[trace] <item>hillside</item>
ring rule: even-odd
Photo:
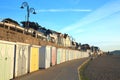
[[[115,51],[111,51],[110,54],[119,55],[120,55],[120,50],[113,50]]]

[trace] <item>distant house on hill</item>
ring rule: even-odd
[[[71,41],[72,42],[69,35],[67,34],[63,34],[63,45],[66,47],[71,47],[71,43],[72,45]]]
[[[44,27],[42,27],[37,30],[42,33],[46,36],[47,34],[46,33],[47,29]]]
[[[1,21],[4,22],[12,24],[19,26],[21,25],[16,21],[10,18],[6,18]]]
[[[63,34],[61,33],[57,33],[57,43],[59,46],[63,46]]]
[[[81,47],[82,52],[83,51],[87,51],[89,48],[90,50],[90,48],[89,44],[82,44]]]
[[[81,46],[76,42],[76,44],[75,42],[76,46],[75,49],[79,50]]]
[[[57,37],[59,33],[55,31],[48,29],[47,29],[43,27],[44,28],[40,28],[38,31],[43,33],[47,38],[47,41],[54,43],[58,44],[57,43],[57,39],[58,41]]]
[[[49,29],[48,33],[47,31],[46,34],[49,38],[48,42],[49,41],[50,41],[57,44],[57,45],[67,47],[71,47],[72,45],[71,44],[71,40],[69,35],[67,34],[63,34],[59,32],[52,30]]]
[[[53,33],[51,35],[50,33],[51,42],[55,43],[56,45],[58,42],[58,34],[60,33],[53,30],[49,30]]]
[[[76,48],[76,42],[74,41],[70,42],[72,43],[71,48],[74,49]]]
[[[39,38],[40,38],[40,39],[45,41],[46,39],[46,35],[45,37],[44,33],[38,31],[31,28],[29,28],[28,33],[34,37]]]
[[[91,51],[94,52],[98,52],[100,50],[99,47],[95,46],[91,46]]]
[[[101,54],[102,54],[102,52],[99,47],[95,46],[91,46],[90,49],[93,55],[97,56]]]
[[[18,22],[14,20],[9,18],[7,18],[3,19],[0,23],[1,27],[6,28],[4,29],[12,30],[17,32],[24,33],[24,28],[21,27]]]

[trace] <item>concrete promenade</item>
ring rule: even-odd
[[[89,58],[80,58],[82,59],[78,59],[62,63],[54,66],[47,69],[40,70],[29,74],[15,79],[13,80],[79,80],[78,74],[78,70],[77,70],[80,65]]]
[[[85,76],[90,80],[120,80],[120,54],[119,56],[117,55],[105,55],[101,56],[89,62],[84,72]]]

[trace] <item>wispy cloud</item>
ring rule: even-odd
[[[91,12],[93,10],[87,9],[39,9],[41,10],[35,10],[39,13],[40,12]]]
[[[78,4],[80,1],[81,0],[73,0],[75,4]]]
[[[59,31],[64,32],[69,32],[74,30],[75,32],[75,29],[79,29],[78,28],[83,26],[87,26],[92,23],[96,23],[95,22],[105,18],[106,17],[110,16],[115,13],[120,11],[120,5],[119,7],[120,3],[120,0],[115,0],[117,1],[113,1],[106,4],[99,8],[95,11],[91,13],[90,14],[79,21],[70,25],[66,27]]]
[[[81,0],[68,0],[73,4],[78,5],[79,4]]]

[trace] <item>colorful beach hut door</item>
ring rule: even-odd
[[[16,78],[18,76],[20,76],[27,73],[28,71],[28,45],[22,44],[17,44],[16,47],[16,57],[15,70],[15,74]]]
[[[33,46],[31,47],[30,58],[30,72],[31,72],[35,71],[39,69],[39,47],[35,47]]]
[[[14,45],[10,44],[12,45],[0,43],[0,80],[8,80],[13,78],[13,70],[14,56]]]
[[[62,49],[57,49],[57,64],[61,63],[60,62],[61,52],[60,50]]]
[[[39,60],[40,58],[39,63],[39,67],[42,68],[49,68],[50,67],[50,63],[51,59],[50,60],[51,55],[50,57],[51,53],[51,47],[49,46],[42,46],[40,49],[40,55],[38,56],[40,56]]]
[[[70,60],[69,59],[69,51],[70,50],[66,49],[66,61]]]
[[[51,50],[51,46],[46,46],[45,57],[46,61],[45,59],[45,68],[51,67],[50,66],[50,62]]]
[[[55,65],[56,63],[56,47],[52,47],[51,60],[52,64],[51,62],[51,66]]]

